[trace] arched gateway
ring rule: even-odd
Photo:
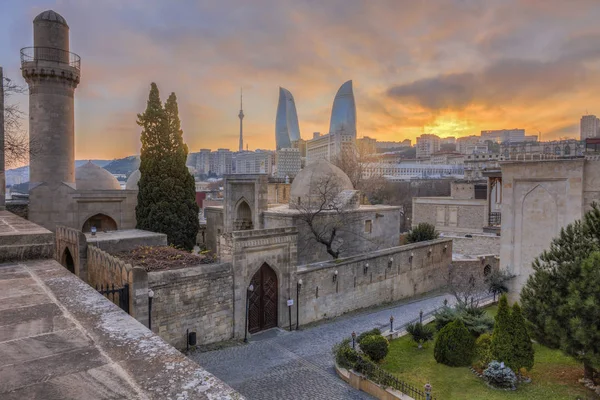
[[[278,285],[277,276],[274,270],[264,263],[252,278],[251,283],[254,288],[249,297],[248,324],[248,332],[254,333],[277,326],[278,306]]]

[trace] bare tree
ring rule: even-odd
[[[22,94],[27,92],[26,88],[16,83],[9,78],[3,76],[2,81],[2,86],[4,94],[4,124],[5,130],[4,135],[5,167],[14,167],[27,164],[30,156],[30,152],[36,153],[36,146],[32,144],[30,149],[30,145],[27,133],[23,130],[22,123],[24,115],[18,104],[9,101],[10,97],[17,94]]]
[[[459,266],[451,265],[448,274],[448,289],[451,295],[453,295],[457,301],[457,303],[467,308],[477,308],[480,300],[486,295],[489,294],[489,287],[483,275],[482,274],[472,273],[471,269]]]
[[[376,154],[369,154],[364,147],[352,145],[353,146],[342,147],[341,152],[336,156],[332,158],[332,163],[346,173],[353,185],[355,189],[360,190],[366,198],[360,199],[364,203],[378,204],[385,202],[386,187],[388,183],[381,173],[376,172],[375,167],[379,160]]]
[[[336,259],[357,245],[352,239],[368,240],[377,248],[377,242],[362,235],[364,231],[360,214],[355,211],[359,205],[359,193],[355,191],[343,190],[333,175],[329,175],[312,182],[309,190],[310,194],[307,198],[303,198],[298,202],[289,205],[298,211],[299,226],[307,228],[305,234],[301,236],[301,241],[304,245],[303,251],[310,250],[314,244],[323,245],[330,256]]]

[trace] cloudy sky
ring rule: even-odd
[[[413,139],[423,132],[449,136],[477,135],[481,129],[525,128],[528,134],[542,133],[544,140],[579,136],[579,118],[587,112],[600,115],[600,0],[408,0],[1,0],[0,27],[0,60],[8,76],[23,83],[19,69],[19,48],[32,45],[32,19],[40,12],[51,8],[65,17],[71,29],[71,50],[82,56],[82,80],[76,92],[76,155],[78,159],[121,157],[139,152],[139,132],[135,114],[144,110],[151,81],[158,83],[163,101],[173,90],[178,96],[184,133],[191,152],[203,148],[237,148],[239,100],[239,88],[244,87],[245,139],[251,149],[275,147],[274,127],[279,85],[290,90],[295,97],[302,137],[308,139],[314,131],[327,132],[333,96],[344,81],[353,79],[357,106],[358,134],[384,140]],[[27,110],[27,97],[18,99]]]

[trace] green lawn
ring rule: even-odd
[[[458,368],[450,367],[436,363],[433,354],[433,342],[428,343],[423,349],[418,349],[408,335],[390,342],[390,352],[382,364],[383,368],[393,373],[403,380],[421,389],[428,380],[433,385],[433,393],[437,400],[468,400],[525,399],[529,400],[596,399],[591,391],[584,388],[578,381],[583,375],[583,368],[578,362],[559,351],[550,349],[534,343],[535,355],[535,364],[530,373],[533,382],[526,384],[521,384],[516,391],[505,391],[492,389],[486,386],[483,380],[475,376],[468,367]],[[487,311],[494,315],[497,307],[490,307]]]

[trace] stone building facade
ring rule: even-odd
[[[501,268],[516,276],[512,283],[512,293],[517,296],[528,277],[533,271],[531,265],[534,259],[550,246],[551,240],[559,234],[561,228],[574,221],[583,217],[584,213],[589,210],[592,203],[600,200],[600,161],[579,158],[573,159],[514,162],[501,163],[502,175],[502,214],[500,258]]]
[[[480,233],[487,224],[488,216],[487,186],[485,182],[456,181],[451,184],[451,197],[413,197],[412,216],[412,227],[424,222],[434,225],[438,231],[443,232]]]

